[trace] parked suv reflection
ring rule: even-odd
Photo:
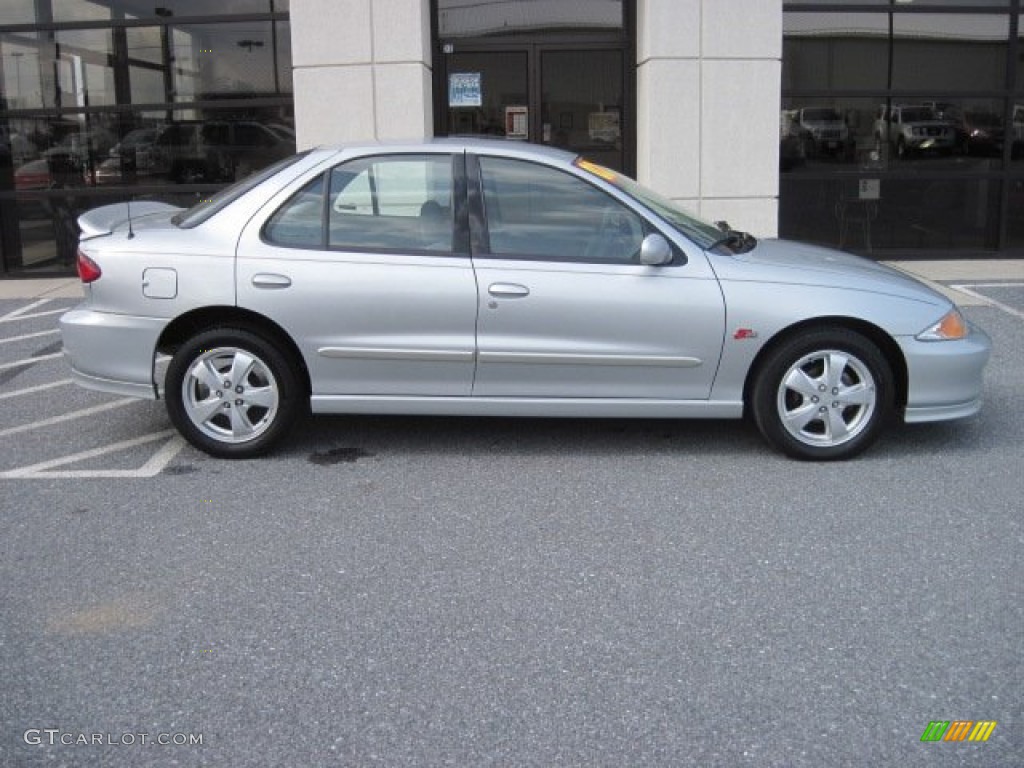
[[[139,181],[169,181],[183,184],[228,182],[243,178],[258,169],[295,152],[294,137],[289,135],[285,127],[273,128],[254,121],[180,121],[153,128],[131,132],[96,170],[95,183],[101,185],[132,183]]]
[[[883,105],[879,107],[878,116],[875,122],[875,136],[880,144],[888,143],[899,158],[906,158],[915,153],[932,151],[943,152],[951,152],[955,147],[956,133],[952,124],[938,116],[932,106],[925,104],[915,105],[893,105],[890,109]]]

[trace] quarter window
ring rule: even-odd
[[[265,238],[271,242],[280,245],[305,248],[323,248],[324,179],[321,175],[295,195],[270,218],[265,229]]]
[[[565,172],[528,162],[502,158],[480,157],[480,166],[491,253],[495,255],[597,263],[636,263],[645,231],[643,219],[610,195]]]

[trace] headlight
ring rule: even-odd
[[[967,323],[959,311],[954,308],[947,313],[943,318],[917,335],[916,339],[924,341],[937,341],[961,339],[967,336],[969,331]]]

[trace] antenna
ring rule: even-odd
[[[134,238],[134,233],[132,227],[131,213],[130,208],[130,203],[131,197],[130,195],[126,202],[128,218],[128,232],[127,239],[131,239]]]

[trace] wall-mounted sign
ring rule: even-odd
[[[858,194],[860,200],[880,200],[880,179],[859,179]]]
[[[466,107],[482,107],[482,75],[478,71],[469,73],[450,73],[449,78],[448,97],[449,107],[455,108]]]
[[[618,140],[620,136],[620,117],[618,111],[589,112],[588,119],[588,131],[590,140],[612,143]]]
[[[528,139],[529,124],[528,107],[524,106],[507,106],[505,109],[505,133],[507,138],[518,139]]]

